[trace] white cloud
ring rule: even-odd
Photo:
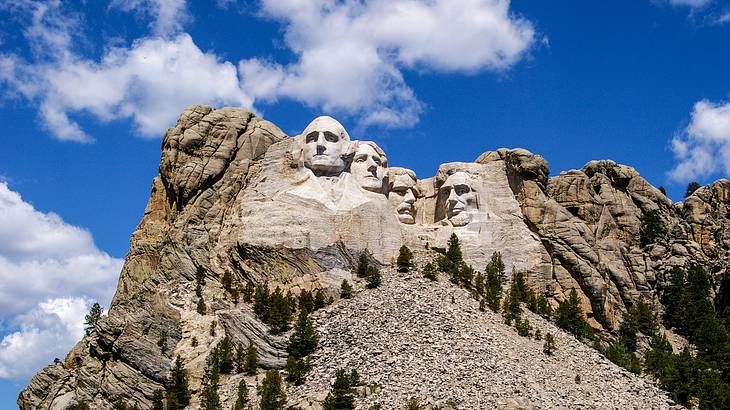
[[[484,70],[503,71],[522,58],[534,41],[534,29],[530,22],[510,14],[508,0],[435,0],[431,1],[395,0],[347,1],[263,0],[261,14],[285,24],[285,44],[298,56],[297,61],[286,66],[259,59],[244,60],[239,65],[244,87],[256,99],[272,101],[282,97],[297,100],[314,107],[322,107],[327,111],[340,111],[361,117],[361,124],[408,126],[415,123],[421,110],[421,104],[403,78],[402,69],[424,69],[445,72],[470,73]]]
[[[694,8],[701,8],[709,4],[714,0],[668,0],[668,3],[674,6],[680,6]]]
[[[153,34],[160,36],[166,36],[178,33],[183,29],[184,24],[192,19],[187,10],[186,0],[111,0],[110,7],[119,9],[125,11],[136,11],[148,17],[152,18],[151,27]]]
[[[690,123],[683,132],[675,136],[672,141],[672,150],[678,163],[669,173],[670,178],[679,182],[686,182],[707,177],[720,172],[730,173],[730,103],[714,103],[707,100],[701,100],[694,105]]]
[[[284,43],[296,56],[295,62],[284,65],[260,57],[241,61],[237,65],[220,59],[213,52],[203,52],[182,29],[189,17],[185,0],[113,0],[111,7],[152,17],[152,37],[140,38],[127,47],[110,47],[97,62],[73,52],[73,36],[80,17],[65,12],[58,1],[22,0],[32,20],[25,36],[29,42],[40,44],[36,62],[26,61],[12,54],[0,55],[0,80],[16,93],[36,102],[45,125],[58,139],[84,142],[93,140],[74,119],[76,114],[89,114],[101,121],[132,119],[142,136],[159,137],[175,120],[182,109],[189,104],[238,105],[254,109],[256,101],[273,102],[284,97],[327,112],[355,117],[361,126],[378,125],[408,127],[417,122],[424,106],[404,79],[403,70],[469,74],[484,71],[502,72],[520,60],[534,43],[535,32],[531,22],[510,13],[510,0],[315,0],[261,0],[260,16],[280,22],[284,28]]]
[[[56,214],[39,212],[21,198],[19,194],[10,190],[5,182],[0,182],[0,322],[17,330],[6,336],[0,342],[0,377],[28,377],[41,365],[64,353],[79,339],[79,330],[89,304],[93,300],[107,306],[113,294],[122,263],[121,259],[114,258],[97,248],[90,233],[83,229],[66,223]],[[14,362],[10,359],[25,351],[28,355],[28,361],[22,360]]]
[[[40,303],[30,311],[15,319],[20,329],[5,336],[0,342],[0,378],[13,379],[22,379],[30,376],[55,358],[63,358],[68,351],[83,335],[83,318],[88,311],[92,303],[89,299],[79,298],[55,298]]]

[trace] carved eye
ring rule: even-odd
[[[306,135],[305,142],[308,143],[314,142],[318,140],[318,132],[316,131],[314,131]]]
[[[362,154],[357,156],[354,159],[354,161],[359,163],[360,162],[365,162],[367,158],[367,156]]]
[[[325,138],[328,142],[338,142],[339,138],[340,137],[331,132],[327,131],[324,132]]]
[[[374,162],[379,166],[383,165],[382,164],[382,161],[380,157],[373,157]]]
[[[468,186],[461,185],[454,187],[454,188],[457,195],[463,195],[469,192],[470,190]]]

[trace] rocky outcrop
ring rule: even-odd
[[[415,250],[445,246],[451,233],[460,237],[466,262],[481,270],[494,252],[501,252],[507,268],[524,272],[531,287],[556,305],[572,289],[577,289],[592,326],[610,332],[617,328],[626,309],[642,297],[661,312],[660,291],[672,266],[684,266],[695,260],[707,264],[717,279],[718,306],[730,304],[730,285],[723,281],[730,242],[728,206],[730,181],[722,180],[698,190],[683,203],[674,204],[633,169],[610,161],[591,161],[582,168],[551,177],[546,160],[523,149],[501,149],[482,154],[473,162],[444,163],[433,177],[419,179],[408,169],[389,168],[386,154],[373,142],[352,140],[338,121],[322,116],[311,123],[300,136],[289,137],[272,124],[243,109],[194,106],[185,110],[175,126],[164,135],[160,165],[144,215],[134,234],[110,310],[93,331],[74,347],[64,361],[41,370],[17,399],[21,409],[62,409],[82,399],[97,409],[108,409],[119,399],[150,409],[153,392],[163,386],[175,356],[184,358],[193,393],[198,393],[209,352],[227,334],[235,343],[256,345],[264,368],[281,368],[286,360],[287,334],[275,335],[253,315],[252,307],[223,290],[222,277],[229,277],[236,288],[261,283],[296,295],[303,290],[322,290],[337,300],[341,281],[357,282],[351,273],[362,253],[368,254],[371,262],[389,270],[402,244]],[[410,335],[433,331],[445,321],[471,322],[459,342],[500,339],[500,344],[457,356],[453,360],[500,363],[519,369],[527,363],[516,357],[532,349],[502,336],[509,331],[473,312],[461,317],[441,301],[390,303],[396,298],[442,298],[448,290],[425,290],[426,284],[392,275],[383,291],[383,305],[362,301],[337,304],[318,317],[318,326],[331,341],[327,348],[342,349],[342,340],[328,329],[350,323],[332,315],[354,315],[359,330],[350,342],[372,348],[363,337],[388,338],[391,332],[408,335],[406,350],[431,342]],[[515,388],[523,392],[535,385],[548,389],[544,395],[508,394],[504,399],[526,400],[536,407],[562,405],[555,387],[543,375],[533,374],[514,383],[495,386],[494,395]],[[610,389],[597,382],[560,397],[598,404],[611,400],[629,405],[640,400],[632,391]],[[423,370],[406,373],[383,369],[367,375],[403,389],[382,390],[389,403],[399,403],[410,391],[404,383],[416,383]],[[594,376],[614,380],[618,372],[561,336],[567,347],[563,359],[575,367],[596,365],[607,370]],[[642,217],[656,210],[667,229],[666,238],[656,243],[642,243]],[[315,390],[295,389],[294,396],[305,401],[306,391],[320,394],[332,367],[322,362]],[[220,396],[229,401],[241,376],[225,377]],[[201,290],[207,313],[197,314],[196,275],[204,280]],[[385,326],[362,327],[370,309]],[[569,368],[549,361],[541,364],[565,376]],[[647,392],[661,409],[664,398],[649,387]],[[465,400],[487,400],[474,391],[463,391]],[[418,309],[418,318],[398,309]],[[412,369],[428,369],[430,364],[414,363]],[[439,333],[439,343],[445,343],[450,333]],[[476,368],[473,363],[462,363],[465,370]],[[393,366],[407,366],[396,357]]]

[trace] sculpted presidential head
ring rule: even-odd
[[[465,226],[471,221],[472,215],[479,208],[478,196],[473,187],[472,177],[466,172],[458,171],[448,176],[448,177],[441,187],[441,194],[445,199],[445,214],[447,218],[453,226]]]
[[[373,192],[384,194],[384,179],[387,166],[387,157],[381,148],[373,142],[369,141],[355,141],[352,160],[350,167],[351,174],[357,183],[364,189]]]
[[[337,176],[346,168],[346,157],[349,150],[350,138],[344,127],[336,120],[327,116],[321,116],[314,119],[305,129],[301,135],[303,147],[303,158],[305,167],[311,169],[316,176]]]
[[[406,224],[414,224],[416,215],[415,202],[418,194],[416,174],[408,169],[395,167],[388,169],[388,181],[389,185],[388,194],[388,200],[396,212],[399,222]]]

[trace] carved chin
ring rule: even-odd
[[[378,192],[382,191],[382,181],[375,178],[370,178],[366,177],[364,178],[360,178],[359,182],[362,188],[369,191]]]
[[[469,213],[465,212],[461,212],[457,214],[449,217],[449,221],[453,224],[451,225],[458,227],[467,225],[471,220],[471,216]]]

